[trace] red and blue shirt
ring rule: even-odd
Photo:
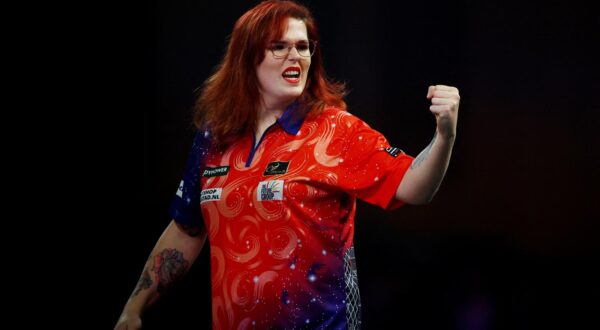
[[[353,248],[354,219],[357,198],[389,210],[403,204],[394,197],[398,186],[413,159],[397,148],[391,147],[384,136],[350,113],[331,106],[315,116],[298,116],[296,102],[265,132],[257,143],[252,133],[219,152],[211,148],[209,132],[198,132],[191,151],[186,172],[170,212],[174,219],[183,225],[204,226],[208,233],[211,255],[213,329],[356,329],[360,327],[360,305]]]

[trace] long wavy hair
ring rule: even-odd
[[[292,1],[269,0],[262,2],[248,11],[238,19],[231,34],[226,52],[221,62],[217,67],[215,73],[204,82],[199,96],[194,107],[193,120],[196,127],[200,129],[209,129],[212,133],[214,145],[220,148],[226,147],[242,136],[254,130],[256,124],[258,107],[261,97],[256,69],[264,59],[268,44],[282,37],[287,29],[287,18],[301,19],[306,25],[309,40],[318,40],[318,32],[314,18],[307,8]],[[304,110],[310,116],[318,115],[327,105],[347,109],[343,98],[345,94],[345,87],[343,83],[332,82],[327,79],[324,68],[320,49],[318,45],[312,57],[305,88],[300,98]]]

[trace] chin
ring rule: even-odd
[[[297,90],[289,91],[285,93],[282,94],[282,97],[288,99],[293,99],[297,98],[301,95],[302,95],[303,90],[299,89]]]
[[[295,87],[294,90],[293,95],[294,93],[295,97],[297,97],[301,95],[304,91],[305,89],[305,85],[303,85],[301,86]]]

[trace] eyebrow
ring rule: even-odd
[[[276,41],[272,41],[272,43],[292,43],[294,42],[290,42],[285,40],[274,40]],[[308,43],[309,41],[309,39],[301,39],[295,42],[298,43],[305,42]]]

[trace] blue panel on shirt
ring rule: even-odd
[[[200,211],[200,194],[201,190],[200,183],[200,175],[205,164],[205,160],[211,145],[211,139],[209,131],[201,130],[196,133],[191,150],[189,154],[186,167],[183,178],[179,186],[170,208],[170,215],[177,223],[187,226],[203,226]]]

